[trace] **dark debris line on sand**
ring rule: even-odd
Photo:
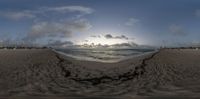
[[[61,69],[64,74],[65,77],[67,77],[71,75],[70,71],[66,70],[66,69],[62,64],[65,60],[62,58],[58,56],[60,55],[56,55],[57,59],[59,60],[57,64]]]
[[[145,67],[147,65],[146,62],[151,59],[157,54],[160,52],[158,51],[154,53],[149,57],[144,59],[143,58],[141,65],[138,66],[133,69],[135,70],[130,70],[130,71],[120,75],[113,77],[109,77],[111,76],[104,75],[100,77],[88,78],[89,79],[74,78],[70,78],[73,80],[77,82],[84,83],[88,83],[88,82],[92,84],[93,85],[97,85],[102,83],[106,83],[114,81],[126,81],[131,80],[135,78],[137,78],[137,79],[146,72]],[[60,62],[64,61],[63,59],[58,56],[57,57],[60,61]],[[63,69],[62,70],[66,71],[64,67],[61,65],[59,66]],[[68,70],[67,72],[69,72]]]

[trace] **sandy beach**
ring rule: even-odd
[[[115,98],[126,99],[137,97],[200,97],[200,54],[200,50],[190,49],[162,49],[157,52],[141,56],[136,57],[115,63],[106,63],[87,61],[76,60],[72,58],[59,54],[49,49],[24,49],[8,50],[0,49],[0,97],[23,97],[27,96],[50,97],[74,97],[78,98],[82,97],[97,97],[101,99],[105,97]],[[89,99],[91,98],[84,98]]]

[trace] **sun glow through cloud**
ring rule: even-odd
[[[107,39],[103,37],[99,38],[94,38],[90,37],[86,40],[88,40],[88,42],[84,42],[84,43],[89,44],[94,43],[95,45],[99,44],[104,45],[111,45],[120,43],[124,43],[127,42],[127,41],[119,39]]]
[[[109,45],[118,44],[132,42],[134,41],[134,39],[130,37],[130,38],[126,35],[125,35],[122,33],[120,33],[116,32],[116,28],[115,31],[113,30],[115,32],[105,32],[106,30],[99,32],[95,32],[95,33],[93,32],[89,33],[90,35],[83,37],[85,38],[80,38],[80,40],[79,41],[75,41],[76,44],[81,45],[87,44],[90,45]],[[106,31],[110,31],[112,30],[108,30]]]

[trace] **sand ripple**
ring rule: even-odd
[[[156,97],[163,96],[200,96],[200,66],[199,62],[200,56],[200,51],[196,50],[188,49],[181,50],[175,49],[167,49],[148,55],[141,57],[137,59],[132,59],[125,61],[117,63],[101,63],[84,61],[80,61],[68,58],[58,54],[52,51],[47,49],[28,50],[24,50],[1,50],[0,53],[1,58],[0,61],[0,95],[3,96],[56,96],[79,97],[87,96],[104,97],[125,97],[148,96],[152,96]]]

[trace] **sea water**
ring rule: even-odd
[[[155,51],[155,49],[145,49],[147,48],[143,49],[96,49],[98,48],[90,49],[71,49],[67,48],[69,49],[54,49],[58,52],[70,57],[80,60],[96,61],[105,62],[117,62],[121,60],[122,60],[136,56],[151,52]]]

